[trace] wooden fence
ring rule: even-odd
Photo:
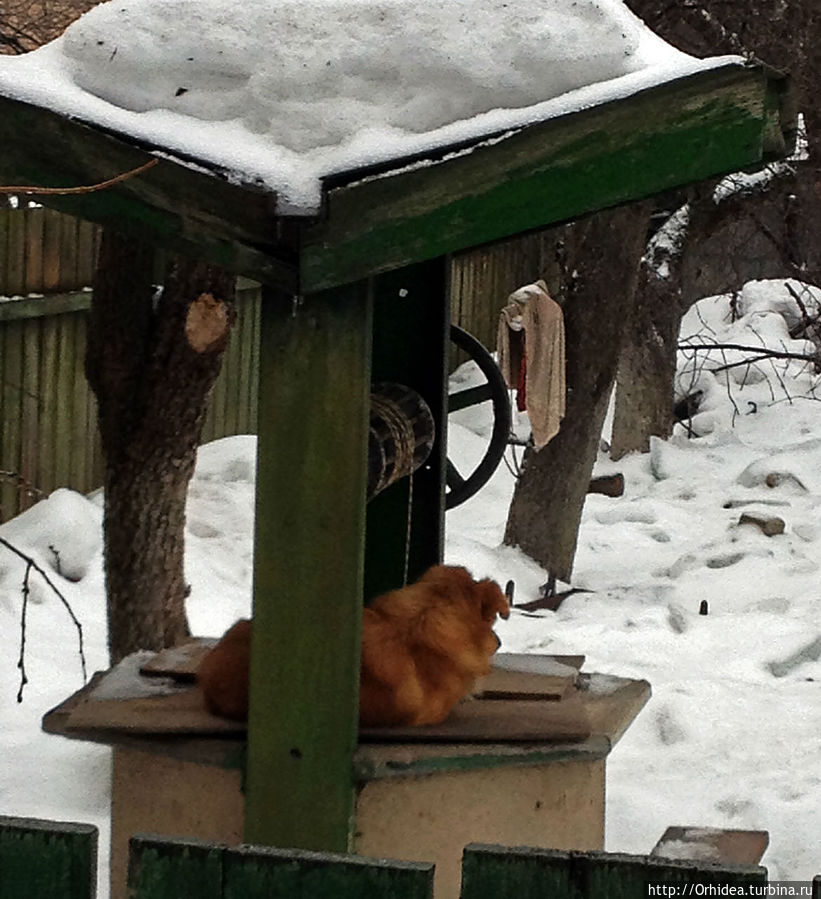
[[[103,484],[102,458],[97,425],[96,403],[84,376],[87,312],[90,302],[90,292],[74,292],[0,302],[0,520],[7,520],[59,486],[68,486],[87,493]],[[259,347],[259,289],[245,288],[237,293],[237,319],[212,396],[203,433],[203,442],[234,434],[256,432],[256,375]]]
[[[519,287],[543,277],[548,268],[553,247],[548,231],[531,234],[453,256],[451,268],[451,319],[469,332],[491,350],[495,349],[499,314],[510,293]]]
[[[85,381],[83,364],[91,280],[100,235],[97,226],[45,208],[0,209],[0,521],[6,520],[61,485],[87,493],[102,484],[102,464],[97,428],[95,401]],[[543,234],[535,234],[455,256],[451,268],[452,319],[493,349],[499,312],[511,290],[542,275],[549,243]],[[256,376],[259,347],[259,291],[245,281],[238,298],[238,320],[214,391],[202,441],[256,430]],[[453,365],[461,361],[454,348]]]
[[[92,899],[96,894],[98,829],[90,825],[5,817],[0,817],[0,899]]]
[[[135,836],[130,841],[127,894],[134,899],[173,899],[195,895],[203,899],[355,899],[364,895],[373,899],[432,899],[434,866],[430,863],[375,860],[352,855],[244,846],[234,848],[198,841]],[[652,856],[494,846],[471,844],[464,849],[460,899],[643,899],[655,895],[765,895],[768,871],[759,865],[722,863],[701,859],[666,859]],[[0,899],[94,899],[96,884],[96,827],[0,817]],[[816,877],[803,894],[821,899],[821,877]]]
[[[90,286],[99,240],[99,228],[95,225],[43,207],[12,209],[0,209],[0,297],[26,296],[31,294],[66,293]]]

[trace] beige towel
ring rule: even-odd
[[[519,384],[522,351],[526,358],[526,393],[527,409],[536,449],[541,449],[558,432],[565,413],[565,341],[562,309],[549,295],[545,282],[541,280],[520,288],[510,295],[500,315],[497,337],[498,365],[509,387],[514,388]],[[517,332],[524,332],[524,345],[517,337]]]

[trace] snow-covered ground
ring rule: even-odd
[[[820,382],[811,365],[793,359],[738,367],[713,375],[707,369],[737,361],[738,351],[681,353],[681,388],[703,390],[702,411],[693,419],[696,440],[682,434],[614,464],[602,453],[596,473],[623,471],[627,489],[620,499],[591,494],[585,506],[573,585],[593,591],[570,596],[556,613],[514,614],[498,628],[506,651],[586,654],[586,669],[649,679],[654,696],[610,757],[607,808],[607,849],[646,853],[668,824],[768,829],[772,838],[764,861],[773,879],[807,880],[821,869],[821,585],[821,405],[813,396]],[[109,749],[41,734],[40,716],[82,685],[76,630],[59,601],[32,573],[25,661],[29,679],[22,705],[16,703],[23,563],[0,547],[0,813],[92,822],[100,826],[106,858]],[[193,587],[188,607],[194,633],[216,635],[250,608],[255,439],[245,435],[204,446],[190,491],[186,567]],[[0,535],[34,556],[64,593],[83,625],[89,670],[106,668],[104,599],[100,551],[101,499],[61,490],[0,529]],[[447,561],[466,565],[477,575],[516,580],[518,599],[534,598],[547,573],[517,550],[500,544],[514,480],[504,465],[478,496],[448,514]],[[738,298],[705,299],[685,319],[684,337],[699,332],[698,340],[813,352],[813,345],[787,334],[800,310],[782,281],[750,284]],[[449,452],[462,470],[483,450],[487,439],[483,408],[458,412],[450,430]],[[784,533],[770,537],[738,520],[742,512],[784,519]],[[817,308],[817,293],[799,292],[809,312]],[[462,385],[476,373],[464,367],[453,377]]]

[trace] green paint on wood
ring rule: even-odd
[[[352,758],[356,742],[363,571],[367,433],[366,425],[369,405],[371,325],[370,296],[365,281],[341,289],[305,297],[298,305],[285,295],[263,296],[259,391],[259,441],[255,551],[254,626],[252,646],[245,838],[250,843],[343,851],[349,848],[353,814]]]
[[[429,566],[441,562],[444,542],[444,476],[447,410],[446,402],[449,316],[446,259],[440,258],[374,278],[373,381],[387,381],[402,384],[415,390],[426,400],[434,419],[437,437],[428,462],[413,475],[412,490],[410,479],[402,479],[372,500],[368,506],[365,575],[365,594],[366,600],[403,585],[409,506],[412,510],[411,533],[408,563],[408,581],[415,581]]]
[[[400,862],[365,859],[353,856],[283,850],[261,850],[254,846],[226,852],[224,899],[370,899],[432,899],[433,864]]]
[[[43,318],[75,311],[85,311],[90,307],[91,295],[87,290],[68,293],[33,297],[27,297],[16,300],[0,303],[0,322],[34,318]]]
[[[694,181],[761,163],[765,157],[764,136],[772,117],[767,95],[781,90],[757,68],[731,64],[652,88],[627,98],[539,123],[435,164],[330,189],[326,221],[308,230],[301,258],[302,289],[317,289],[440,255],[564,221]]]
[[[185,896],[200,899],[362,899],[432,899],[433,864],[366,859],[349,855],[245,846],[235,849],[194,840],[175,840],[138,836],[131,839],[128,878],[128,899],[180,899]]]
[[[153,169],[108,189],[76,195],[42,197],[49,205],[80,217],[137,236],[159,246],[210,261],[230,271],[246,273],[264,281],[295,287],[296,273],[287,223],[280,229],[280,244],[274,247],[274,196],[253,184],[244,187],[198,171],[169,160],[163,160]],[[60,187],[92,184],[133,169],[150,160],[148,152],[106,132],[42,108],[0,96],[0,182]]]
[[[97,828],[89,825],[0,817],[0,896],[4,899],[91,899],[96,895]]]
[[[221,899],[223,894],[222,887],[224,847],[198,841],[136,836],[131,838],[129,846],[128,885],[128,899],[180,899],[184,897],[195,897],[199,899]]]
[[[613,746],[606,737],[594,736],[582,742],[571,744],[509,744],[504,751],[477,751],[475,746],[468,749],[458,744],[451,755],[425,755],[421,752],[416,758],[402,746],[395,759],[388,757],[377,744],[361,744],[355,760],[355,778],[361,784],[378,779],[418,777],[435,774],[493,770],[503,767],[525,767],[563,762],[588,762],[601,760],[608,756]]]
[[[165,159],[151,170],[104,191],[48,198],[49,204],[95,222],[125,230],[155,244],[203,258],[290,291],[314,291],[562,221],[697,180],[754,165],[785,152],[785,97],[784,82],[759,66],[732,64],[671,81],[617,101],[539,123],[465,147],[444,149],[439,160],[414,169],[401,159],[382,167],[395,173],[375,178],[362,171],[329,178],[325,220],[274,218],[274,196],[253,185],[236,185]],[[0,180],[52,185],[91,183],[138,166],[150,158],[146,152],[108,133],[19,101],[0,97]]]
[[[498,899],[503,896],[514,896],[518,899],[603,899],[647,899],[650,884],[683,887],[690,884],[747,886],[766,883],[767,870],[758,866],[725,866],[699,862],[661,860],[645,856],[633,856],[596,852],[566,852],[543,849],[512,848],[474,844],[466,847],[463,858],[461,899]]]

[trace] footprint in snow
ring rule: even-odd
[[[204,539],[211,539],[221,536],[222,532],[215,528],[207,522],[195,519],[189,521],[187,527],[188,531],[194,536]]]
[[[594,520],[600,524],[609,525],[625,522],[653,524],[657,521],[657,514],[649,507],[636,504],[637,505],[625,505],[612,509],[602,510],[594,514]]]

